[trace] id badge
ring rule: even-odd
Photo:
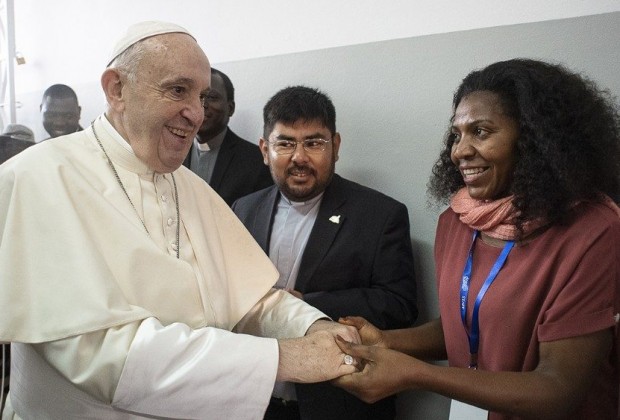
[[[457,400],[452,400],[450,410],[449,420],[488,420],[488,411],[465,403]]]

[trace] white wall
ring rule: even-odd
[[[585,1],[581,0],[518,0],[435,0],[426,2],[405,0],[265,0],[173,0],[58,0],[52,1],[30,0],[15,0],[16,46],[27,58],[29,64],[18,70],[18,92],[38,90],[48,85],[51,80],[69,79],[77,83],[91,81],[100,71],[107,52],[118,34],[130,24],[141,20],[160,19],[179,23],[194,33],[209,57],[215,63],[393,39],[479,28],[597,14],[620,10],[620,0]]]
[[[53,83],[65,83],[74,87],[83,106],[82,124],[87,125],[103,108],[103,100],[93,82],[98,82],[107,54],[118,35],[129,25],[138,21],[154,19],[171,21],[187,27],[195,36],[214,64],[225,62],[422,35],[589,15],[620,11],[620,0],[552,0],[548,1],[532,0],[436,0],[424,2],[405,0],[163,0],[15,0],[16,48],[26,57],[26,64],[16,67],[16,91],[21,107],[18,111],[18,121],[32,127],[39,140],[44,134],[39,115],[40,92]]]

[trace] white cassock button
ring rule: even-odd
[[[172,250],[177,251],[177,245],[176,243],[172,243],[171,246]]]
[[[174,219],[172,218],[168,218],[167,220],[167,224],[168,226],[172,226],[174,222]]]
[[[161,197],[160,197],[163,202],[167,202],[167,196],[164,194],[162,194]]]

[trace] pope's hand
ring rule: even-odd
[[[319,329],[299,338],[279,340],[279,360],[278,371],[276,380],[303,383],[310,383],[326,381],[347,374],[353,373],[356,369],[354,365],[345,364],[345,354],[336,343],[334,332],[324,329]]]

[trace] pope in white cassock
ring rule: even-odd
[[[202,99],[209,88],[209,61],[193,37],[179,26],[161,22],[145,22],[132,26],[115,47],[101,81],[109,107],[84,131],[46,141],[25,151],[0,166],[0,342],[12,342],[11,394],[2,418],[47,419],[90,418],[109,419],[152,418],[261,419],[276,381],[318,382],[353,372],[356,367],[343,363],[344,355],[333,341],[336,334],[358,341],[356,330],[323,319],[325,315],[287,293],[271,289],[278,276],[276,270],[223,200],[202,180],[181,164],[203,119]]]

